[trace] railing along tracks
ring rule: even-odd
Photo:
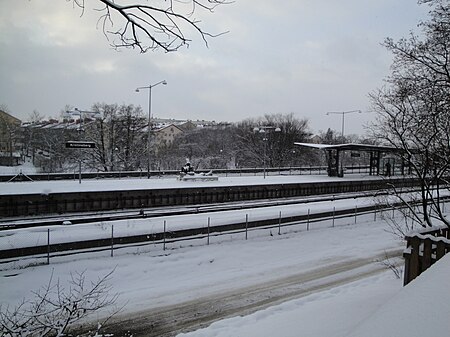
[[[151,218],[164,216],[168,217],[172,216],[205,213],[209,213],[257,208],[303,204],[314,202],[320,202],[378,196],[387,194],[387,192],[380,192],[376,193],[366,192],[360,192],[356,193],[347,193],[309,197],[303,197],[279,199],[273,199],[212,204],[203,204],[187,206],[181,206],[150,208],[143,208],[139,210],[127,210],[103,212],[90,212],[50,216],[18,217],[0,220],[0,231],[4,230],[30,228],[33,227],[62,225],[65,223],[73,225],[78,224],[133,219]]]
[[[162,244],[165,250],[166,244],[173,243],[179,241],[198,239],[207,239],[208,244],[210,236],[215,236],[242,233],[246,233],[250,230],[263,229],[273,229],[278,228],[278,235],[283,227],[305,224],[307,231],[312,223],[320,221],[333,220],[333,228],[335,219],[347,217],[355,217],[356,224],[356,217],[368,213],[375,213],[381,211],[380,205],[369,205],[371,206],[358,207],[320,212],[303,214],[266,219],[239,221],[220,225],[165,231],[135,235],[119,236],[112,236],[107,238],[57,243],[50,244],[0,250],[0,260],[5,260],[1,262],[11,262],[11,259],[29,256],[36,256],[47,257],[48,261],[52,257],[91,252],[111,250],[111,256],[114,250],[135,246],[153,244]],[[390,204],[386,209],[393,208]]]

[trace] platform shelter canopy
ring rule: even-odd
[[[354,151],[373,151],[394,152],[398,152],[399,149],[392,147],[376,145],[364,144],[351,143],[343,144],[335,144],[331,145],[329,144],[325,144],[307,143],[295,142],[294,144],[296,145],[313,148],[327,150],[331,150]]]
[[[369,174],[374,174],[378,175],[381,171],[381,167],[386,166],[384,171],[386,175],[391,175],[395,166],[395,162],[386,161],[383,166],[381,164],[382,154],[390,153],[393,154],[401,152],[401,150],[394,147],[380,145],[362,144],[351,143],[343,144],[325,144],[307,143],[295,142],[294,144],[299,146],[318,149],[326,151],[327,155],[328,169],[328,175],[342,177],[344,173],[343,159],[341,153],[345,151],[358,152],[367,152],[370,154],[369,169]],[[401,167],[402,175],[404,171],[404,164],[402,161]]]

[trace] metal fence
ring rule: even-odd
[[[309,208],[300,214],[286,214],[281,210],[277,210],[275,214],[262,216],[257,216],[248,211],[236,212],[234,216],[227,215],[219,217],[206,214],[195,217],[198,225],[193,228],[183,228],[178,225],[170,218],[158,218],[143,220],[125,220],[107,223],[101,222],[92,224],[69,226],[42,227],[19,230],[9,230],[0,232],[0,269],[13,265],[49,264],[52,259],[72,255],[95,252],[114,256],[116,251],[121,250],[131,253],[138,251],[162,251],[188,245],[208,245],[216,241],[220,241],[219,237],[226,236],[244,240],[261,235],[281,235],[285,233],[355,224],[359,221],[374,221],[387,212],[395,216],[396,208],[382,209],[375,205],[348,209],[338,209],[334,208],[320,212],[312,212]]]
[[[0,175],[0,182],[31,180],[79,180],[79,172],[72,173],[46,173],[34,174]],[[327,174],[327,166],[304,166],[302,167],[289,167],[265,168],[265,175],[316,175]],[[148,178],[148,171],[119,171],[115,172],[82,172],[81,179],[134,178]],[[237,169],[212,169],[213,173],[227,176],[264,175],[264,168],[239,168]],[[150,172],[150,178],[157,178],[175,176],[179,175],[179,170],[154,170]],[[369,166],[352,166],[345,167],[345,171],[350,174],[357,173],[369,173]],[[205,173],[211,171],[211,169],[195,170],[199,173]]]

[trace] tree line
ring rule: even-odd
[[[298,119],[292,114],[276,114],[255,118],[247,119],[237,123],[223,124],[185,129],[171,142],[157,142],[155,136],[158,129],[154,124],[150,133],[150,156],[148,156],[148,121],[144,116],[142,109],[133,105],[97,103],[92,106],[91,111],[96,113],[95,117],[81,115],[82,119],[72,120],[68,119],[63,123],[51,120],[45,125],[36,121],[26,126],[23,131],[24,151],[43,172],[69,172],[75,170],[81,160],[83,169],[96,172],[147,170],[148,158],[150,159],[151,170],[178,170],[188,161],[197,169],[213,169],[259,167],[280,167],[324,164],[320,153],[297,147],[294,142],[309,142],[312,135],[307,119]],[[66,149],[65,143],[72,140],[95,142],[95,149]],[[280,132],[275,132],[276,127]]]

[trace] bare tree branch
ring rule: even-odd
[[[162,49],[166,52],[176,51],[183,46],[188,46],[192,40],[184,33],[190,30],[194,30],[208,47],[208,38],[219,36],[227,32],[213,34],[203,29],[200,21],[193,16],[200,11],[213,13],[217,6],[233,2],[229,0],[182,0],[152,1],[155,5],[150,5],[148,1],[138,0],[131,4],[121,4],[117,1],[111,0],[93,0],[101,3],[103,7],[96,9],[101,14],[97,22],[102,28],[104,34],[112,46],[117,49],[124,48],[136,48],[142,53],[152,50]],[[74,7],[79,7],[82,11],[81,15],[84,15],[86,0],[65,0],[72,2]]]
[[[98,279],[87,284],[86,279],[85,272],[71,274],[69,285],[67,289],[62,286],[59,280],[54,283],[52,274],[47,285],[37,291],[33,292],[35,298],[28,300],[23,300],[16,308],[4,307],[0,306],[0,335],[12,337],[39,336],[64,336],[75,324],[94,312],[114,305],[118,295],[110,295],[111,287],[108,283],[113,271]],[[119,309],[114,311],[107,317],[105,321],[118,312]],[[103,324],[98,324],[99,330]]]

